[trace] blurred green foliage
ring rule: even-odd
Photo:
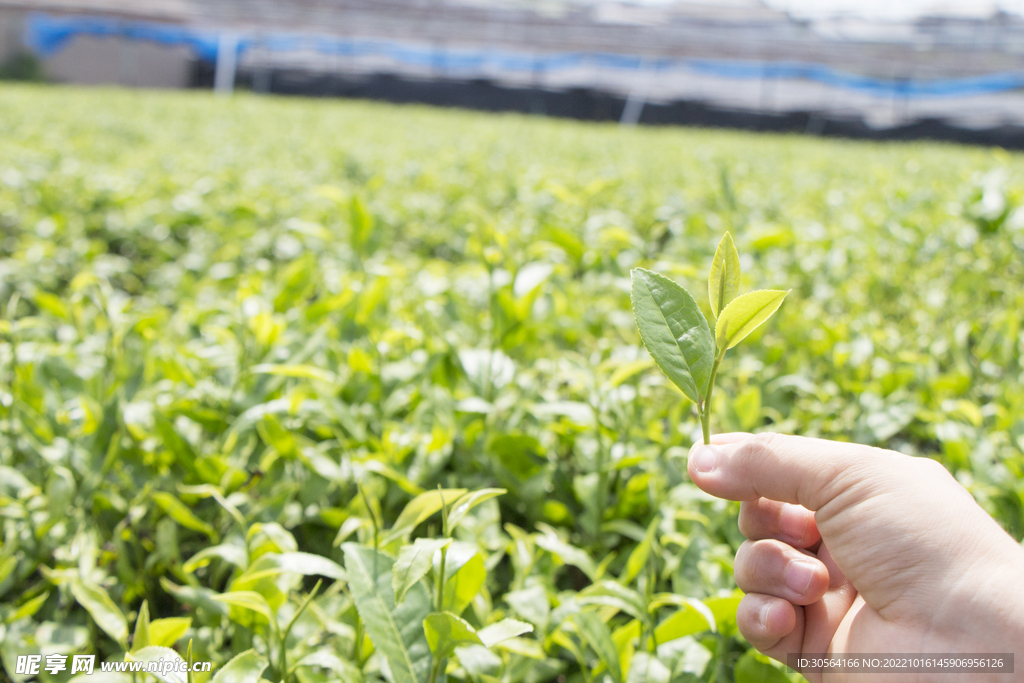
[[[0,63],[0,80],[21,81],[46,81],[46,73],[42,62],[32,53],[25,51],[16,51]]]
[[[765,429],[870,443],[941,460],[1014,537],[1024,537],[1024,389],[1021,382],[1024,223],[1022,159],[1001,151],[926,144],[885,145],[695,130],[645,129],[357,103],[5,86],[0,95],[0,661],[10,676],[17,653],[98,653],[101,659],[142,658],[161,645],[222,665],[240,680],[422,680],[426,659],[397,674],[387,652],[453,652],[447,675],[465,681],[748,681],[797,679],[755,656],[735,630],[736,505],[705,497],[685,477],[686,450],[701,434],[695,411],[642,350],[630,309],[630,268],[647,266],[701,293],[716,244],[728,228],[743,256],[743,289],[793,288],[785,306],[721,370],[715,399],[716,431]],[[444,570],[406,553],[400,578],[390,564],[417,540],[442,536],[439,509],[416,495],[444,489],[507,488],[466,513],[453,533]],[[470,633],[522,621],[534,628],[488,650]],[[441,573],[446,597],[429,643],[418,627]],[[389,611],[408,627],[400,644],[368,620]],[[346,579],[358,559],[362,591],[356,605]],[[40,680],[66,681],[67,670]]]

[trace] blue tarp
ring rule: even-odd
[[[237,48],[240,54],[254,48],[274,52],[313,51],[328,55],[385,57],[401,64],[452,71],[479,72],[486,70],[529,72],[550,72],[585,66],[597,66],[612,69],[658,71],[685,70],[693,73],[728,79],[802,79],[877,96],[915,98],[956,97],[1004,92],[1024,87],[1024,72],[1003,72],[974,77],[936,80],[885,80],[835,70],[819,63],[653,58],[602,52],[572,52],[540,55],[523,52],[485,49],[477,50],[450,49],[440,50],[431,47],[378,39],[343,38],[327,35],[269,32],[238,35]],[[189,26],[90,16],[54,16],[34,13],[27,21],[25,43],[40,56],[47,57],[61,50],[75,35],[114,36],[189,47],[199,59],[214,61],[217,56],[220,32]]]
[[[25,42],[27,46],[43,57],[51,56],[62,49],[71,40],[78,35],[99,36],[114,36],[151,41],[167,45],[185,45],[191,48],[200,59],[216,60],[219,36],[218,32],[206,31],[186,26],[148,22],[125,21],[103,17],[83,16],[68,16],[56,17],[34,13],[27,20]]]

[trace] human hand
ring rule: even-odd
[[[862,445],[767,433],[718,435],[712,446],[694,445],[687,466],[694,484],[712,495],[741,502],[739,528],[747,539],[737,552],[734,568],[737,585],[746,593],[736,614],[739,630],[756,649],[785,663],[788,653],[856,654],[861,653],[1007,653],[1024,647],[1024,548],[1011,538],[938,462]],[[901,674],[900,681],[963,680],[964,674]],[[865,679],[862,674],[811,674],[811,683]],[[1014,680],[1013,674],[971,674],[970,681]]]

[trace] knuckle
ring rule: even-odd
[[[779,517],[783,506],[778,502],[763,498],[759,498],[754,500],[741,502],[738,525],[741,534],[747,539],[756,540],[772,537],[781,533]]]
[[[761,433],[755,435],[743,443],[738,450],[738,454],[743,458],[756,462],[765,460],[772,457],[777,448],[782,437],[774,433]]]
[[[754,589],[763,588],[775,582],[785,564],[786,556],[785,547],[780,542],[769,539],[753,541],[745,541],[740,547],[737,552],[734,564],[734,578],[741,589],[748,591]]]
[[[748,514],[745,514],[745,511],[741,509],[738,519],[738,527],[741,535],[749,539],[754,531],[751,526],[751,521]]]
[[[738,526],[741,534],[746,538],[750,539],[761,534],[763,530],[763,524],[760,499],[755,501],[742,501],[740,507],[740,512],[738,518]]]
[[[749,579],[756,574],[756,553],[753,548],[753,542],[748,540],[743,542],[737,550],[733,567],[734,579],[741,588],[745,585],[749,585]]]
[[[952,479],[952,476],[946,468],[938,461],[931,458],[924,457],[920,458],[916,458],[915,461],[925,474],[943,479]]]
[[[756,594],[747,594],[741,600],[737,610],[737,624],[745,636],[762,636],[761,632],[763,628],[759,622],[759,614],[765,601],[763,597]]]

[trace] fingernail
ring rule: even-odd
[[[762,628],[767,630],[769,617],[771,611],[774,605],[772,602],[765,602],[759,610],[759,621]]]
[[[785,572],[785,582],[788,588],[802,596],[807,590],[815,572],[816,566],[810,562],[802,561],[791,561]]]
[[[717,448],[709,445],[698,445],[692,450],[690,458],[696,470],[701,473],[709,473],[715,468],[717,459]]]
[[[787,536],[797,541],[803,541],[806,534],[808,523],[808,517],[805,510],[799,506],[788,504],[785,504],[780,512],[779,523],[781,532]]]

